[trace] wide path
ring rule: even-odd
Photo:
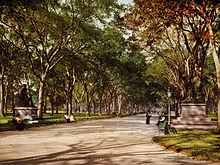
[[[95,165],[99,164],[106,165],[141,165],[150,164],[161,165],[165,164],[170,165],[187,165],[185,164],[194,165],[194,164],[201,165],[208,165],[216,163],[194,160],[183,155],[174,152],[166,151],[156,144],[152,142],[152,137],[159,134],[155,124],[157,119],[155,115],[152,117],[150,126],[145,124],[145,115],[138,115],[124,118],[118,118],[92,121],[80,122],[69,124],[64,124],[49,126],[38,128],[33,128],[23,131],[9,131],[0,133],[0,164],[33,165],[37,164],[64,165]]]

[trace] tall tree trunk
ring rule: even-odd
[[[107,113],[107,99],[105,99],[105,113]]]
[[[107,101],[107,114],[110,115],[111,109],[111,101],[109,101],[111,100]]]
[[[39,90],[38,106],[38,109],[37,114],[38,118],[42,118],[43,116],[43,105],[44,91],[44,82],[42,81],[40,81]]]
[[[90,102],[91,101],[87,100],[86,105],[86,115],[89,116],[90,116]]]
[[[44,103],[44,113],[46,113],[47,107],[47,99],[46,101],[47,96],[45,96]]]
[[[59,114],[59,105],[57,103],[56,108],[56,114]]]
[[[102,99],[104,92],[104,88],[103,86],[101,93],[99,97],[99,114],[101,117],[102,111]]]
[[[67,70],[68,80],[68,92],[67,90],[68,96],[68,111],[69,111],[68,115],[71,116],[73,111],[73,92],[76,79],[75,77],[74,70],[74,68],[71,73],[68,71]]]
[[[7,107],[8,103],[8,81],[6,81],[4,88],[5,93],[4,100],[4,113],[7,114],[8,105]]]
[[[66,108],[65,111],[66,109],[66,115],[69,115],[69,104],[67,100],[66,100],[65,104]]]
[[[81,110],[81,106],[82,98],[80,98],[78,104],[78,112],[80,115]],[[84,95],[84,94],[83,93],[83,95]]]
[[[6,115],[7,113],[7,108],[8,102],[7,104],[8,98],[7,100],[8,96],[8,93],[6,91],[5,96],[4,103],[5,107],[4,105],[4,111]]]
[[[117,111],[117,96],[115,94],[115,97],[113,99],[113,113],[116,113]]]
[[[78,99],[78,96],[77,98],[76,91],[74,91],[75,98],[76,105],[77,104],[79,104],[75,106],[77,107],[76,112],[77,110],[80,115],[81,107],[81,102],[84,95],[85,89],[84,91],[84,87],[81,88],[81,92]],[[74,88],[72,89],[74,90]],[[78,87],[79,89],[79,86]]]
[[[102,113],[102,96],[99,100],[99,115],[103,114]]]
[[[71,116],[73,111],[73,108],[72,103],[73,105],[72,98],[73,100],[72,90],[70,90],[68,96],[68,115]]]
[[[53,116],[54,112],[54,94],[50,94],[52,95],[49,95],[49,99],[51,106],[51,116]]]
[[[81,109],[81,101],[78,105],[78,112],[80,115]]]
[[[86,84],[84,84],[84,88],[86,96],[86,115],[89,116],[90,116],[90,105],[89,94]]]
[[[119,94],[118,99],[118,114],[121,114],[122,112],[122,96],[123,95]]]
[[[92,101],[93,105],[93,109],[92,112],[95,113],[96,108],[96,104],[94,100]]]
[[[178,111],[179,113],[179,101],[176,99],[174,100],[175,104],[175,116],[178,117],[179,115]]]
[[[51,105],[51,116],[55,115],[54,114],[54,102],[53,95],[50,99]]]
[[[127,113],[129,113],[127,100],[126,99],[124,103],[125,111]]]
[[[206,115],[208,115],[208,106],[207,106],[209,98],[209,89],[205,87],[204,90],[205,97],[206,111]]]
[[[216,49],[214,38],[214,36],[211,25],[211,19],[208,23],[209,32],[210,38],[210,43],[212,51],[215,64],[216,70],[217,82],[218,90],[217,94],[218,94],[217,98],[218,96],[218,116],[217,127],[217,131],[220,131],[220,64]]]
[[[94,89],[95,85],[92,87],[90,88],[92,88],[90,92],[89,91],[87,87],[86,83],[84,83],[84,90],[86,94],[86,115],[89,116],[90,116],[91,107],[90,109],[90,107],[92,98],[94,93]]]
[[[76,113],[77,112],[78,104],[76,99],[75,98],[75,103],[74,112]]]
[[[14,96],[14,92],[11,93],[12,95],[11,103],[12,107],[13,116],[15,116],[15,112],[14,107],[15,107]]]
[[[4,117],[4,91],[5,93],[4,88],[4,67],[1,66],[1,73],[0,77],[1,81],[0,79],[1,82],[0,87],[0,105],[1,103],[0,108],[0,117]]]

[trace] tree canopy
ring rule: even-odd
[[[155,0],[151,1],[147,0],[134,0],[135,6],[131,7],[124,19],[125,23],[125,27],[131,30],[132,34],[129,39],[134,42],[139,42],[144,50],[150,55],[153,54],[162,58],[167,66],[165,69],[168,74],[166,77],[169,84],[172,85],[174,91],[175,97],[182,101],[189,95],[189,91],[193,92],[196,85],[201,90],[206,90],[205,83],[207,83],[207,79],[204,75],[204,67],[207,56],[211,51],[214,58],[216,71],[217,83],[219,85],[219,58],[217,54],[217,50],[219,31],[219,1],[214,0],[212,1],[205,0],[199,1],[195,0],[191,1],[186,1],[180,0],[176,1],[170,0]],[[219,119],[218,124],[218,130],[220,125]],[[220,116],[220,110],[218,110],[219,114]]]
[[[82,101],[85,105],[88,115],[90,114],[91,104],[99,101],[99,106],[103,105],[102,100],[106,100],[109,105],[118,102],[122,103],[123,99],[137,104],[145,104],[143,99],[146,95],[146,88],[142,75],[146,67],[143,55],[139,52],[139,48],[126,41],[119,29],[120,19],[113,18],[120,18],[120,11],[123,10],[123,5],[119,5],[116,0],[95,1],[85,0],[67,0],[63,1],[55,0],[33,1],[20,1],[1,1],[0,8],[1,16],[0,21],[1,31],[1,39],[8,47],[2,44],[2,66],[8,64],[4,61],[11,57],[16,61],[10,60],[10,65],[15,65],[17,70],[14,73],[19,87],[24,82],[28,84],[28,91],[33,94],[33,89],[38,91],[34,98],[38,97],[38,117],[42,117],[44,109],[49,101],[53,108],[63,98],[68,104],[69,115],[71,115],[73,108],[73,103],[77,106]],[[7,83],[11,84],[10,89],[15,88],[16,84],[9,79],[9,72],[2,73],[2,86]],[[4,92],[7,90],[2,87],[2,97],[5,97]],[[15,90],[8,94],[13,95],[18,89]],[[4,56],[5,52],[11,56]],[[3,115],[4,108],[0,108]],[[31,83],[36,85],[31,87]],[[117,105],[117,108],[123,105]],[[18,69],[20,65],[22,68]],[[5,67],[10,68],[10,66]]]

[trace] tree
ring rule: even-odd
[[[63,75],[62,68],[61,69],[60,65],[58,65],[48,74],[45,86],[46,87],[45,94],[45,99],[44,97],[45,103],[47,99],[46,95],[47,97],[48,95],[51,106],[51,115],[55,114],[54,113],[55,106],[56,102],[56,98],[60,95],[64,96],[64,92],[62,91],[65,91]]]
[[[210,107],[212,107],[213,105],[212,105],[213,103],[211,102],[214,102],[214,106],[215,107],[215,103],[217,99],[217,86],[215,66],[214,63],[213,57],[211,54],[207,56],[207,58],[205,62],[204,73],[204,83],[203,88],[205,95],[205,101],[207,106],[206,107],[206,113],[210,112]],[[214,112],[214,109],[213,110]]]
[[[220,3],[217,1],[214,0],[210,1],[205,1],[201,3],[200,1],[193,1],[192,4],[192,9],[194,9],[189,11],[194,11],[196,15],[203,19],[207,25],[209,32],[209,39],[211,47],[213,58],[214,56],[214,60],[216,69],[217,80],[218,92],[217,97],[218,95],[218,115],[217,130],[220,131],[220,66],[219,57],[216,48],[215,40],[215,36],[217,32],[219,33],[218,28],[219,30],[219,24],[217,24],[215,23],[219,21],[219,15]]]
[[[10,92],[10,90],[13,94],[16,90],[15,84],[15,83],[17,79],[17,85],[20,80],[21,80],[22,74],[23,76],[24,71],[22,67],[23,63],[23,59],[22,57],[23,53],[21,52],[16,48],[11,45],[10,44],[9,42],[4,40],[4,31],[1,31],[0,48],[0,71],[1,88],[0,86],[1,92],[0,90],[1,97],[1,101],[0,116],[4,116],[4,109],[6,109],[7,104],[7,97]],[[21,65],[16,65],[16,61],[19,64]]]
[[[80,45],[76,47],[71,47],[71,53],[60,53],[70,42],[74,42],[78,35],[87,30],[86,24],[94,24],[94,21],[103,21],[107,17],[111,16],[111,13],[114,12],[114,7],[117,7],[116,2],[114,1],[107,0],[107,3],[99,1],[88,1],[90,0],[83,1],[67,0],[63,3],[59,1],[47,0],[40,2],[29,2],[20,0],[15,2],[13,6],[2,5],[1,8],[3,12],[1,16],[1,24],[10,29],[10,33],[16,35],[20,42],[17,46],[20,49],[24,51],[29,60],[33,72],[39,80],[39,92],[38,113],[38,117],[42,117],[43,99],[45,82],[49,72],[67,55],[73,55],[79,52],[80,50],[85,48],[85,45]],[[7,36],[9,41],[13,42],[9,35]]]
[[[203,77],[202,75],[205,58],[210,45],[214,56],[217,73],[218,75],[219,61],[216,50],[214,37],[219,25],[217,23],[219,19],[219,2],[214,0],[212,1],[205,0],[201,1],[194,0],[192,1],[186,1],[180,0],[176,1],[170,0],[161,0],[163,1],[156,0],[152,1],[144,0],[146,1],[135,0],[135,8],[128,15],[128,21],[132,22],[131,27],[133,30],[137,30],[136,26],[141,27],[143,31],[149,25],[145,22],[150,22],[150,26],[155,24],[154,20],[158,20],[159,24],[156,24],[157,29],[153,28],[155,31],[156,36],[149,40],[149,44],[161,42],[160,41],[161,38],[156,34],[163,32],[165,28],[169,30],[170,27],[174,27],[181,31],[184,37],[183,41],[193,63],[196,75],[201,82]],[[219,130],[220,124],[220,120],[218,120],[217,130]],[[218,110],[218,115],[220,119],[220,110]]]
[[[38,77],[39,81],[39,94],[38,113],[38,117],[42,117],[43,99],[45,82],[48,72],[65,56],[58,53],[65,45],[69,36],[67,37],[69,33],[72,22],[67,24],[67,20],[63,19],[62,15],[57,15],[57,10],[58,4],[54,5],[50,4],[50,1],[38,4],[39,3],[35,3],[31,7],[27,4],[23,5],[17,2],[19,7],[15,7],[17,11],[16,13],[10,13],[1,17],[1,23],[10,28],[12,32],[14,32],[20,40],[21,44],[19,48],[25,52],[30,62],[33,73]],[[10,9],[5,8],[6,11]],[[7,39],[10,40],[10,38]]]

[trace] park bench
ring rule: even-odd
[[[165,120],[161,122],[160,123],[158,127],[158,128],[160,134],[160,131],[164,132],[166,135],[167,130],[166,126],[167,128],[167,121]]]
[[[176,134],[177,132],[177,130],[173,127],[169,126],[171,127],[169,129],[168,122],[169,121],[165,120],[162,122],[161,121],[158,127],[159,133],[161,131],[165,133],[166,134],[168,134],[172,132],[172,133]]]
[[[167,123],[168,122],[164,121],[162,123],[161,121],[158,127],[159,131],[164,131],[165,127]]]

